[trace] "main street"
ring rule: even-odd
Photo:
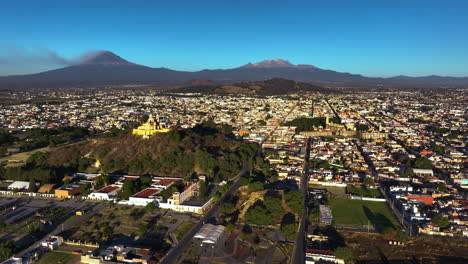
[[[305,263],[306,240],[308,221],[308,209],[307,205],[308,197],[308,164],[310,152],[311,138],[308,138],[306,142],[306,151],[304,160],[303,173],[300,184],[299,188],[303,195],[304,199],[303,215],[302,215],[298,232],[297,232],[295,241],[295,245],[291,261],[292,264],[300,263],[301,264]]]
[[[219,212],[219,206],[224,202],[226,198],[232,197],[232,196],[237,190],[240,186],[239,179],[250,171],[249,165],[250,161],[246,161],[243,165],[242,169],[235,177],[230,179],[232,183],[231,187],[227,191],[200,219],[185,235],[179,242],[178,244],[173,246],[167,253],[163,258],[160,263],[163,264],[168,264],[175,263],[190,243],[195,235],[202,227],[208,220],[217,216]],[[276,126],[261,142],[258,147],[256,152],[254,154],[250,159],[253,161],[257,155],[261,154],[262,150],[262,145],[276,130],[278,126]],[[283,123],[289,115],[295,108],[298,105],[296,104],[283,118],[279,124]]]

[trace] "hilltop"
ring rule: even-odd
[[[106,173],[112,173],[136,175],[150,175],[189,178],[193,175],[206,175],[216,181],[226,180],[239,172],[244,161],[253,153],[256,146],[243,143],[233,137],[229,126],[218,126],[211,123],[206,123],[187,130],[173,130],[167,133],[156,134],[147,139],[135,135],[125,134],[114,137],[104,137],[94,139],[78,144],[50,149],[46,166],[55,167],[74,164],[78,164],[77,170],[84,170],[86,166],[82,168],[78,165],[84,163],[88,165],[94,164],[99,161],[99,171]]]

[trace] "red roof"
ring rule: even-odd
[[[426,204],[433,204],[433,197],[429,196],[413,195],[409,195],[408,194],[407,199],[414,199],[420,202],[422,202]]]
[[[161,190],[162,189],[152,188],[147,188],[139,192],[132,196],[133,197],[144,198],[148,198],[148,197],[160,192]]]
[[[133,181],[138,179],[140,177],[138,176],[124,176],[124,180],[128,180]]]
[[[194,182],[190,184],[185,186],[182,191],[183,192],[193,185],[194,183],[195,185],[198,181],[199,180],[194,180]]]
[[[100,193],[109,193],[118,189],[120,189],[120,187],[118,186],[114,186],[110,185],[112,186],[107,186],[98,190],[97,192]]]
[[[313,249],[307,248],[306,251],[307,253],[316,254],[329,255],[333,255],[333,254],[331,250],[327,250]]]
[[[167,186],[166,187],[173,183],[178,181],[182,179],[176,179],[164,178],[162,179],[158,179],[153,183],[155,184],[163,186]]]

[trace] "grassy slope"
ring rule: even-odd
[[[6,166],[9,167],[15,167],[24,165],[26,162],[26,161],[33,153],[41,151],[49,151],[50,148],[48,147],[43,147],[45,148],[41,148],[25,152],[22,152],[14,154],[13,155],[0,158],[0,162],[11,160],[18,161],[18,163],[12,163]]]
[[[167,134],[157,134],[147,139],[138,136],[128,135],[122,137],[110,138],[101,138],[74,145],[67,146],[51,149],[48,164],[52,166],[59,166],[79,157],[85,156],[94,159],[99,159],[101,163],[107,160],[114,160],[124,163],[146,155],[150,156],[152,160],[158,161],[166,153],[173,151],[177,151],[179,157],[191,157],[195,159],[197,149],[210,149],[214,154],[217,159],[224,159],[229,153],[234,151],[240,146],[240,142],[231,139],[222,134],[218,134],[213,136],[207,136],[203,137],[195,133],[187,131],[188,135],[177,143],[170,143]],[[202,174],[197,163],[190,173],[182,170],[177,167],[165,168],[161,166],[152,170],[147,170],[139,173],[133,172],[127,172],[133,174],[150,174],[168,176],[181,177],[185,175],[190,175],[194,172]],[[104,148],[109,150],[107,155],[103,159],[99,158],[99,151]]]

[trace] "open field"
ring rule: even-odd
[[[195,223],[193,222],[187,221],[183,221],[173,232],[177,239],[178,240],[182,239],[185,234],[190,230]]]
[[[60,251],[52,251],[47,253],[43,256],[40,259],[37,263],[40,264],[63,263],[61,264],[73,264],[80,263],[80,257],[79,255],[75,255],[68,252]]]
[[[391,210],[385,202],[380,202],[355,200],[339,197],[332,197],[329,204],[332,210],[333,218],[334,223],[338,225],[354,225],[362,227],[368,225],[369,222],[376,230],[380,232],[386,227],[390,227],[394,229],[398,228],[399,225]]]
[[[16,167],[24,165],[29,157],[30,156],[36,152],[43,151],[49,151],[50,149],[49,147],[45,147],[43,148],[35,149],[30,151],[17,153],[12,155],[0,158],[0,163],[4,162],[8,162],[9,163],[5,166],[8,167]]]
[[[369,234],[353,232],[339,232],[339,236],[342,237],[344,243],[353,250],[354,256],[358,263],[368,264],[391,263],[399,263],[403,264],[418,263],[439,263],[443,264],[450,263],[456,264],[468,263],[468,244],[466,240],[460,239],[424,237],[411,238],[406,242],[404,246],[389,245],[388,240],[385,235],[375,234]]]
[[[88,242],[102,242],[112,237],[119,237],[124,236],[129,238],[133,238],[140,234],[140,226],[146,226],[152,220],[152,216],[143,209],[141,208],[119,207],[115,207],[111,208],[107,208],[103,209],[98,213],[86,220],[86,222],[76,226],[71,229],[70,232],[65,232],[65,238],[72,240],[80,240]]]

